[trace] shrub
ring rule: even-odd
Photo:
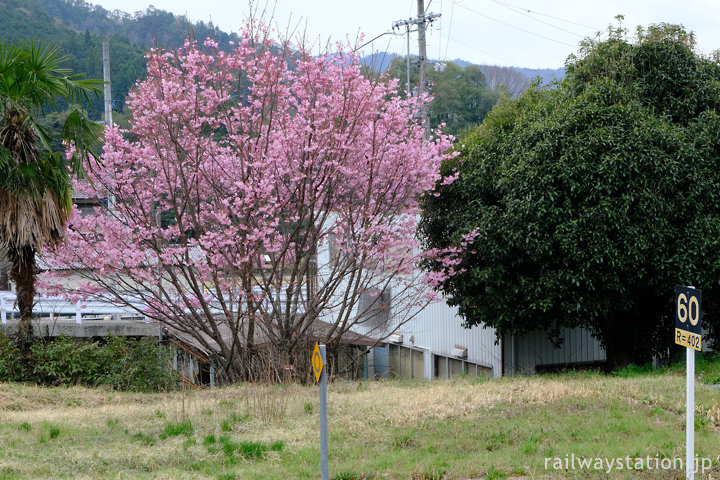
[[[117,390],[146,391],[159,391],[172,389],[176,382],[176,376],[170,367],[172,360],[172,351],[152,338],[134,339],[111,336],[96,342],[89,342],[62,335],[52,339],[35,338],[25,356],[13,338],[0,333],[0,381],[31,381],[43,385],[73,385],[78,384],[90,386],[105,385]]]
[[[15,381],[23,377],[25,372],[25,366],[22,360],[19,348],[13,339],[1,332],[0,333],[0,381]]]

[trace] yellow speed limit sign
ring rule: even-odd
[[[675,344],[701,351],[701,309],[702,291],[691,287],[675,286]]]

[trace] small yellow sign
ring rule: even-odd
[[[701,335],[683,330],[676,328],[675,331],[675,343],[679,345],[694,349],[694,350],[701,351]]]
[[[316,378],[316,382],[319,382],[324,364],[323,363],[322,357],[320,352],[318,343],[316,341],[314,350],[311,358],[313,370]]]

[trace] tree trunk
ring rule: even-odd
[[[608,340],[603,342],[606,354],[606,360],[605,369],[607,372],[611,372],[629,364],[634,363],[627,346],[623,342],[618,340],[618,335],[624,335],[624,332],[618,329],[608,329]],[[604,338],[607,333],[603,333]]]
[[[18,336],[21,345],[26,345],[32,332],[32,310],[34,302],[35,288],[35,249],[31,246],[25,246],[18,249],[10,249],[9,254],[12,264],[10,275],[15,284],[17,298],[17,302],[20,318],[18,325]]]
[[[10,289],[9,280],[9,274],[7,270],[3,269],[1,270],[0,271],[0,291],[7,291]]]
[[[618,313],[612,317],[599,322],[599,327],[601,336],[600,340],[606,352],[606,370],[609,372],[631,364],[642,365],[652,361],[651,339],[653,323],[648,323],[648,318],[631,311]]]

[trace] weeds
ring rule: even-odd
[[[146,446],[152,446],[156,444],[156,440],[154,436],[142,433],[137,433],[131,436],[132,440],[136,441]]]
[[[262,459],[266,453],[270,451],[279,452],[283,450],[284,446],[284,442],[278,441],[268,445],[260,442],[244,441],[237,443],[232,441],[229,436],[223,434],[218,441],[220,448],[231,463],[234,459],[236,453],[241,457],[248,459]],[[206,437],[206,449],[213,452],[217,451],[216,443],[213,436],[213,441],[209,441]]]
[[[232,431],[234,425],[247,422],[249,418],[249,414],[240,415],[236,412],[232,412],[229,417],[221,422],[221,430],[224,432],[228,432]]]
[[[252,412],[255,417],[265,422],[279,422],[285,417],[287,412],[288,398],[287,392],[277,387],[258,387],[251,390],[246,397],[246,402],[248,410]]]
[[[488,469],[487,476],[487,480],[498,480],[507,478],[507,474],[506,473],[502,471],[497,469],[494,465],[490,465],[492,466]]]
[[[397,478],[423,480],[475,478],[548,478],[557,472],[545,470],[542,458],[572,454],[614,457],[682,456],[684,445],[684,376],[672,372],[626,377],[572,373],[563,375],[491,380],[479,384],[472,379],[420,383],[364,382],[361,389],[348,382],[329,386],[330,470],[337,480]],[[0,478],[74,478],[122,478],[130,472],[161,478],[251,478],[261,480],[315,478],[318,469],[317,416],[306,413],[305,404],[316,406],[317,388],[293,385],[280,387],[238,386],[199,392],[192,391],[157,394],[129,394],[106,389],[68,388],[39,388],[34,386],[4,383],[0,385],[0,434],[4,440],[0,455]],[[698,383],[696,394],[698,427],[696,434],[704,453],[720,450],[718,391]],[[281,421],[270,421],[252,406],[253,395],[272,396],[287,403]],[[602,477],[621,480],[624,471]]]
[[[177,423],[169,423],[165,425],[164,431],[160,434],[160,438],[164,440],[164,439],[175,436],[184,435],[189,437],[194,431],[194,427],[190,421],[184,421]]]
[[[331,477],[331,480],[356,480],[375,479],[379,478],[374,473],[364,472],[359,473],[351,472],[340,472]]]

